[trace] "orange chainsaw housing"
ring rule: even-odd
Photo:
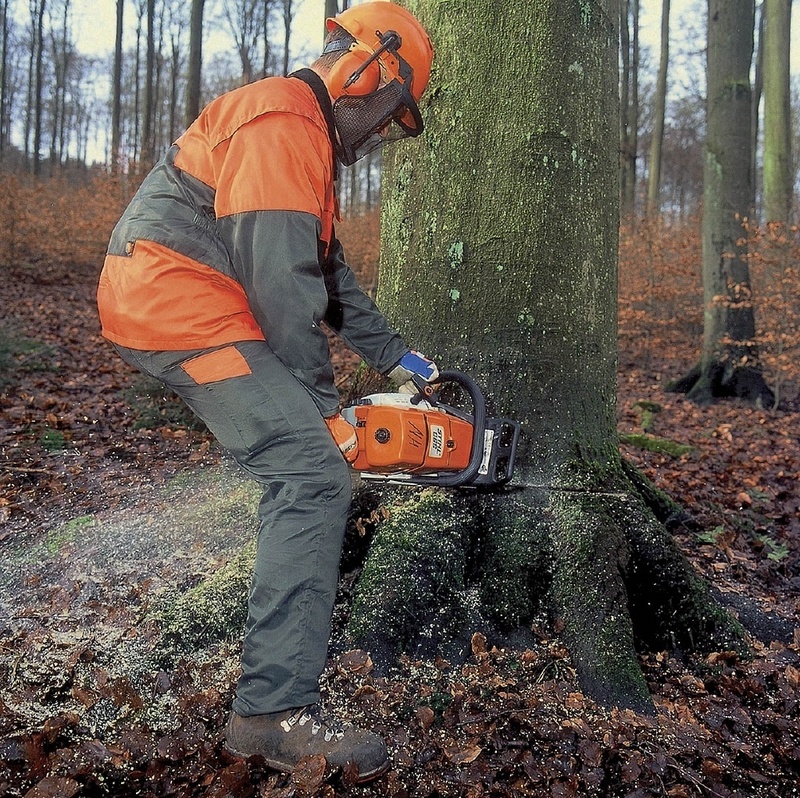
[[[406,472],[415,474],[463,470],[469,464],[472,446],[473,426],[469,422],[436,408],[424,409],[376,404],[365,404],[352,407],[358,441],[358,455],[352,466],[357,470],[384,473]]]

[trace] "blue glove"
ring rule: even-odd
[[[416,375],[420,375],[427,382],[435,381],[439,375],[438,367],[434,362],[415,350],[410,350],[386,375],[396,384],[401,393],[416,394],[420,391],[411,379]]]

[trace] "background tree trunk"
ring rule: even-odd
[[[660,195],[662,154],[666,109],[667,79],[669,56],[670,0],[662,0],[660,59],[654,103],[654,115],[649,164],[647,204],[647,213],[650,218],[654,218],[660,214]]]
[[[294,0],[283,0],[282,10],[284,35],[283,48],[283,68],[282,75],[289,75],[290,53],[290,46],[293,20],[294,16]]]
[[[200,110],[201,96],[202,50],[204,0],[192,0],[190,24],[190,37],[188,71],[188,75],[186,91],[186,104],[184,118],[184,124],[187,128],[199,114]]]
[[[116,7],[116,28],[112,83],[112,110],[111,133],[111,166],[112,174],[119,175],[120,167],[122,132],[121,128],[122,82],[123,34],[124,0],[117,0]]]
[[[639,0],[621,0],[621,78],[620,85],[621,93],[620,134],[621,213],[623,217],[630,218],[634,216],[636,209],[638,143],[639,108]]]
[[[748,248],[743,223],[752,213],[751,156],[751,94],[750,73],[755,15],[754,0],[709,0],[707,75],[707,127],[704,178],[703,246],[704,329],[701,362],[689,375],[671,384],[669,389],[687,392],[687,397],[699,403],[709,402],[717,397],[736,396],[771,408],[775,397],[764,381],[759,367],[755,333],[755,315],[747,259]]]
[[[751,119],[752,128],[751,137],[751,181],[753,192],[751,203],[755,208],[756,202],[759,167],[758,155],[759,145],[760,115],[760,107],[763,90],[763,72],[765,29],[765,5],[763,1],[757,9],[758,19],[758,45],[755,55],[754,79],[752,88]]]
[[[32,49],[34,54],[35,76],[33,84],[33,143],[31,169],[34,175],[39,175],[41,171],[41,147],[43,120],[44,42],[44,19],[46,0],[37,0],[37,4],[31,4],[31,9],[34,14],[32,29],[35,33]]]
[[[351,642],[364,643],[381,660],[402,649],[425,654],[437,648],[457,657],[477,627],[497,636],[523,633],[540,607],[546,607],[572,653],[585,690],[597,700],[647,711],[651,703],[635,654],[635,641],[671,646],[678,641],[737,645],[738,627],[709,600],[706,591],[641,496],[656,507],[655,494],[640,478],[641,495],[628,479],[617,449],[615,410],[619,122],[617,56],[618,2],[607,0],[589,4],[571,0],[508,0],[500,17],[492,0],[418,1],[409,4],[430,31],[437,48],[437,67],[424,112],[427,130],[420,140],[391,150],[385,182],[379,302],[409,341],[447,367],[469,372],[486,390],[492,413],[518,418],[523,428],[515,487],[489,495],[428,490],[394,497],[388,522],[379,527],[357,589],[350,625]]]
[[[154,114],[156,83],[155,24],[155,0],[146,0],[147,31],[145,69],[144,115],[142,125],[142,144],[141,169],[145,172],[151,168],[155,160],[155,119]]]
[[[790,46],[791,0],[764,0],[765,27],[763,44],[764,66],[764,137],[763,174],[764,217],[767,222],[790,223],[793,182],[791,143],[790,72]]]
[[[53,84],[51,90],[50,113],[50,145],[49,160],[51,173],[61,164],[64,154],[65,119],[67,114],[66,102],[67,84],[69,74],[72,49],[69,32],[69,0],[63,0],[62,10],[61,31],[56,31],[54,15],[51,14],[50,47],[51,51]]]

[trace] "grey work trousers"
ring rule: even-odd
[[[116,347],[125,362],[161,381],[177,393],[245,470],[264,487],[259,507],[260,527],[242,654],[242,671],[232,709],[244,716],[273,712],[314,703],[319,700],[319,678],[326,660],[342,542],[351,496],[350,472],[309,393],[261,340],[235,343],[235,353],[228,347],[190,351],[142,351]],[[217,355],[224,349],[245,365],[240,376],[225,376],[227,366],[202,375],[198,383],[196,369],[189,367],[206,355]]]

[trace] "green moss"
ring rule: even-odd
[[[60,451],[68,447],[68,443],[67,438],[62,431],[50,428],[43,428],[39,434],[38,438],[39,442],[46,451],[53,452]]]
[[[662,408],[658,403],[646,400],[640,400],[635,403],[634,407],[640,415],[640,425],[644,433],[652,433],[656,415],[661,412]]]
[[[247,598],[251,582],[255,551],[255,540],[244,547],[240,553],[199,584],[180,594],[172,593],[162,598],[161,602],[148,613],[147,620],[155,622],[161,633],[163,642],[160,651],[160,660],[166,664],[173,663],[179,656],[224,640],[236,639],[242,635],[247,615]]]
[[[452,624],[459,608],[467,604],[464,555],[468,535],[463,516],[456,506],[457,498],[445,491],[426,489],[389,508],[389,518],[378,526],[369,556],[358,583],[348,628],[348,636],[354,641],[379,639],[399,653],[412,639],[427,638],[433,642]]]
[[[510,631],[523,625],[533,617],[549,587],[551,563],[546,553],[550,532],[541,507],[532,507],[519,501],[506,498],[485,497],[483,507],[482,540],[478,549],[480,594],[488,615],[503,631]],[[542,541],[542,546],[531,545],[532,540]]]
[[[555,570],[552,594],[555,606],[564,625],[564,637],[574,658],[583,683],[598,700],[609,705],[625,706],[644,712],[652,711],[652,705],[636,654],[631,616],[625,611],[627,597],[622,575],[627,566],[628,552],[619,528],[625,514],[624,503],[607,495],[557,493],[551,497],[550,506],[556,531],[554,535]]]
[[[729,649],[746,652],[743,627],[711,597],[708,584],[697,574],[675,543],[671,535],[643,500],[632,494],[624,504],[622,527],[630,554],[630,564],[625,573],[625,581],[632,620],[640,647],[651,649],[679,649],[685,651],[707,651]]]
[[[56,527],[48,532],[45,544],[45,548],[48,554],[52,556],[58,554],[63,547],[73,542],[80,533],[85,531],[95,523],[95,519],[91,516],[79,516]]]
[[[622,463],[622,469],[626,478],[634,488],[636,493],[653,513],[660,523],[666,524],[667,528],[690,521],[690,516],[682,507],[664,492],[659,489],[640,471],[628,461],[623,458]]]
[[[695,451],[695,447],[670,440],[646,433],[620,434],[620,442],[626,444],[649,451],[666,454],[672,457],[677,458]]]

